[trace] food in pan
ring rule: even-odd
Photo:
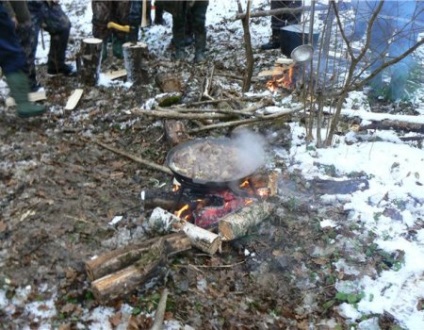
[[[244,166],[239,162],[242,158],[243,151],[229,141],[223,140],[225,142],[204,139],[206,140],[190,142],[183,146],[176,149],[171,155],[168,165],[175,173],[191,179],[194,181],[219,182],[223,182],[230,181],[242,178],[250,174],[240,169]]]

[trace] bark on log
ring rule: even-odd
[[[175,146],[190,139],[190,136],[187,134],[185,126],[183,122],[179,120],[165,120],[164,123],[165,134],[167,142],[172,146]]]
[[[123,52],[125,68],[127,72],[127,79],[134,84],[149,84],[149,78],[147,65],[148,49],[147,44],[141,42],[135,43],[128,42],[123,45]]]
[[[106,301],[128,293],[140,286],[140,284],[148,281],[161,274],[163,265],[164,267],[167,260],[163,240],[158,240],[150,249],[148,253],[142,255],[140,259],[136,263],[117,272],[107,275],[92,282],[91,286],[93,294],[98,301]]]
[[[233,213],[229,214],[220,220],[218,225],[218,229],[220,233],[224,238],[224,240],[233,240],[244,236],[255,226],[259,224],[268,217],[271,213],[273,209],[273,204],[266,202],[257,202],[241,209]]]
[[[182,77],[180,74],[174,73],[172,74],[158,74],[155,78],[156,82],[163,93],[171,93],[176,92],[181,93],[183,89],[182,86]]]
[[[86,272],[89,280],[93,281],[112,273],[120,270],[134,263],[141,258],[144,254],[149,253],[150,249],[158,242],[158,238],[153,238],[139,244],[135,244],[111,251],[105,253],[93,259],[86,261],[85,266]],[[164,241],[166,254],[168,257],[187,250],[191,249],[191,244],[189,238],[183,233],[174,233],[160,238]]]
[[[87,38],[82,40],[79,53],[77,56],[77,69],[80,76],[80,80],[82,84],[90,86],[94,86],[97,84],[100,74],[100,69],[102,57],[102,48],[103,42],[101,39],[93,38]]]
[[[149,224],[154,231],[161,232],[183,231],[189,238],[193,246],[206,253],[213,255],[221,248],[221,238],[216,234],[183,220],[171,213],[160,208],[155,208],[152,213],[149,219]]]

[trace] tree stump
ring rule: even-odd
[[[102,47],[103,43],[101,39],[93,38],[87,38],[82,40],[79,53],[77,57],[77,67],[80,77],[82,84],[90,86],[95,86],[97,83],[99,78],[102,55]]]
[[[127,77],[128,81],[134,84],[148,84],[149,82],[148,69],[147,65],[148,49],[147,44],[142,42],[132,43],[133,42],[128,42],[123,45],[123,51],[125,67],[127,72]]]

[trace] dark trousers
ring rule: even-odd
[[[2,70],[5,75],[12,73],[18,72],[24,70],[26,65],[26,59],[25,54],[19,42],[18,36],[16,35],[14,25],[9,16],[1,4],[0,5],[0,66]]]

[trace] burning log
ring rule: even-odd
[[[120,270],[138,261],[144,254],[149,253],[150,250],[158,240],[156,237],[139,244],[131,245],[105,253],[85,263],[85,268],[89,279],[93,281],[112,273]],[[191,244],[189,238],[183,233],[173,233],[161,238],[164,242],[164,247],[167,257],[171,256],[184,251],[191,249]]]
[[[233,213],[227,215],[219,221],[219,225],[218,226],[220,234],[224,237],[224,240],[233,240],[245,236],[251,228],[258,225],[270,215],[273,209],[273,204],[266,202],[261,202],[259,203],[254,203],[243,208]]]
[[[127,76],[129,81],[135,84],[145,84],[149,83],[149,79],[147,66],[146,61],[148,53],[148,49],[147,44],[141,42],[135,43],[128,42],[123,45],[123,52],[124,58],[125,68],[127,72]]]
[[[80,77],[82,83],[89,86],[93,86],[97,84],[100,74],[100,69],[102,54],[102,46],[103,42],[101,39],[93,38],[87,38],[82,40],[81,47],[78,55],[77,56],[77,67]]]
[[[98,301],[104,301],[114,298],[132,291],[138,287],[143,283],[161,274],[161,269],[166,263],[167,259],[164,244],[164,240],[161,239],[152,245],[147,253],[143,254],[134,264],[116,272],[100,278],[92,282],[91,286],[93,294]]]
[[[193,246],[206,253],[213,255],[221,248],[221,238],[216,234],[188,222],[163,209],[157,207],[153,211],[149,219],[149,225],[156,231],[161,232],[182,231],[188,236]]]

